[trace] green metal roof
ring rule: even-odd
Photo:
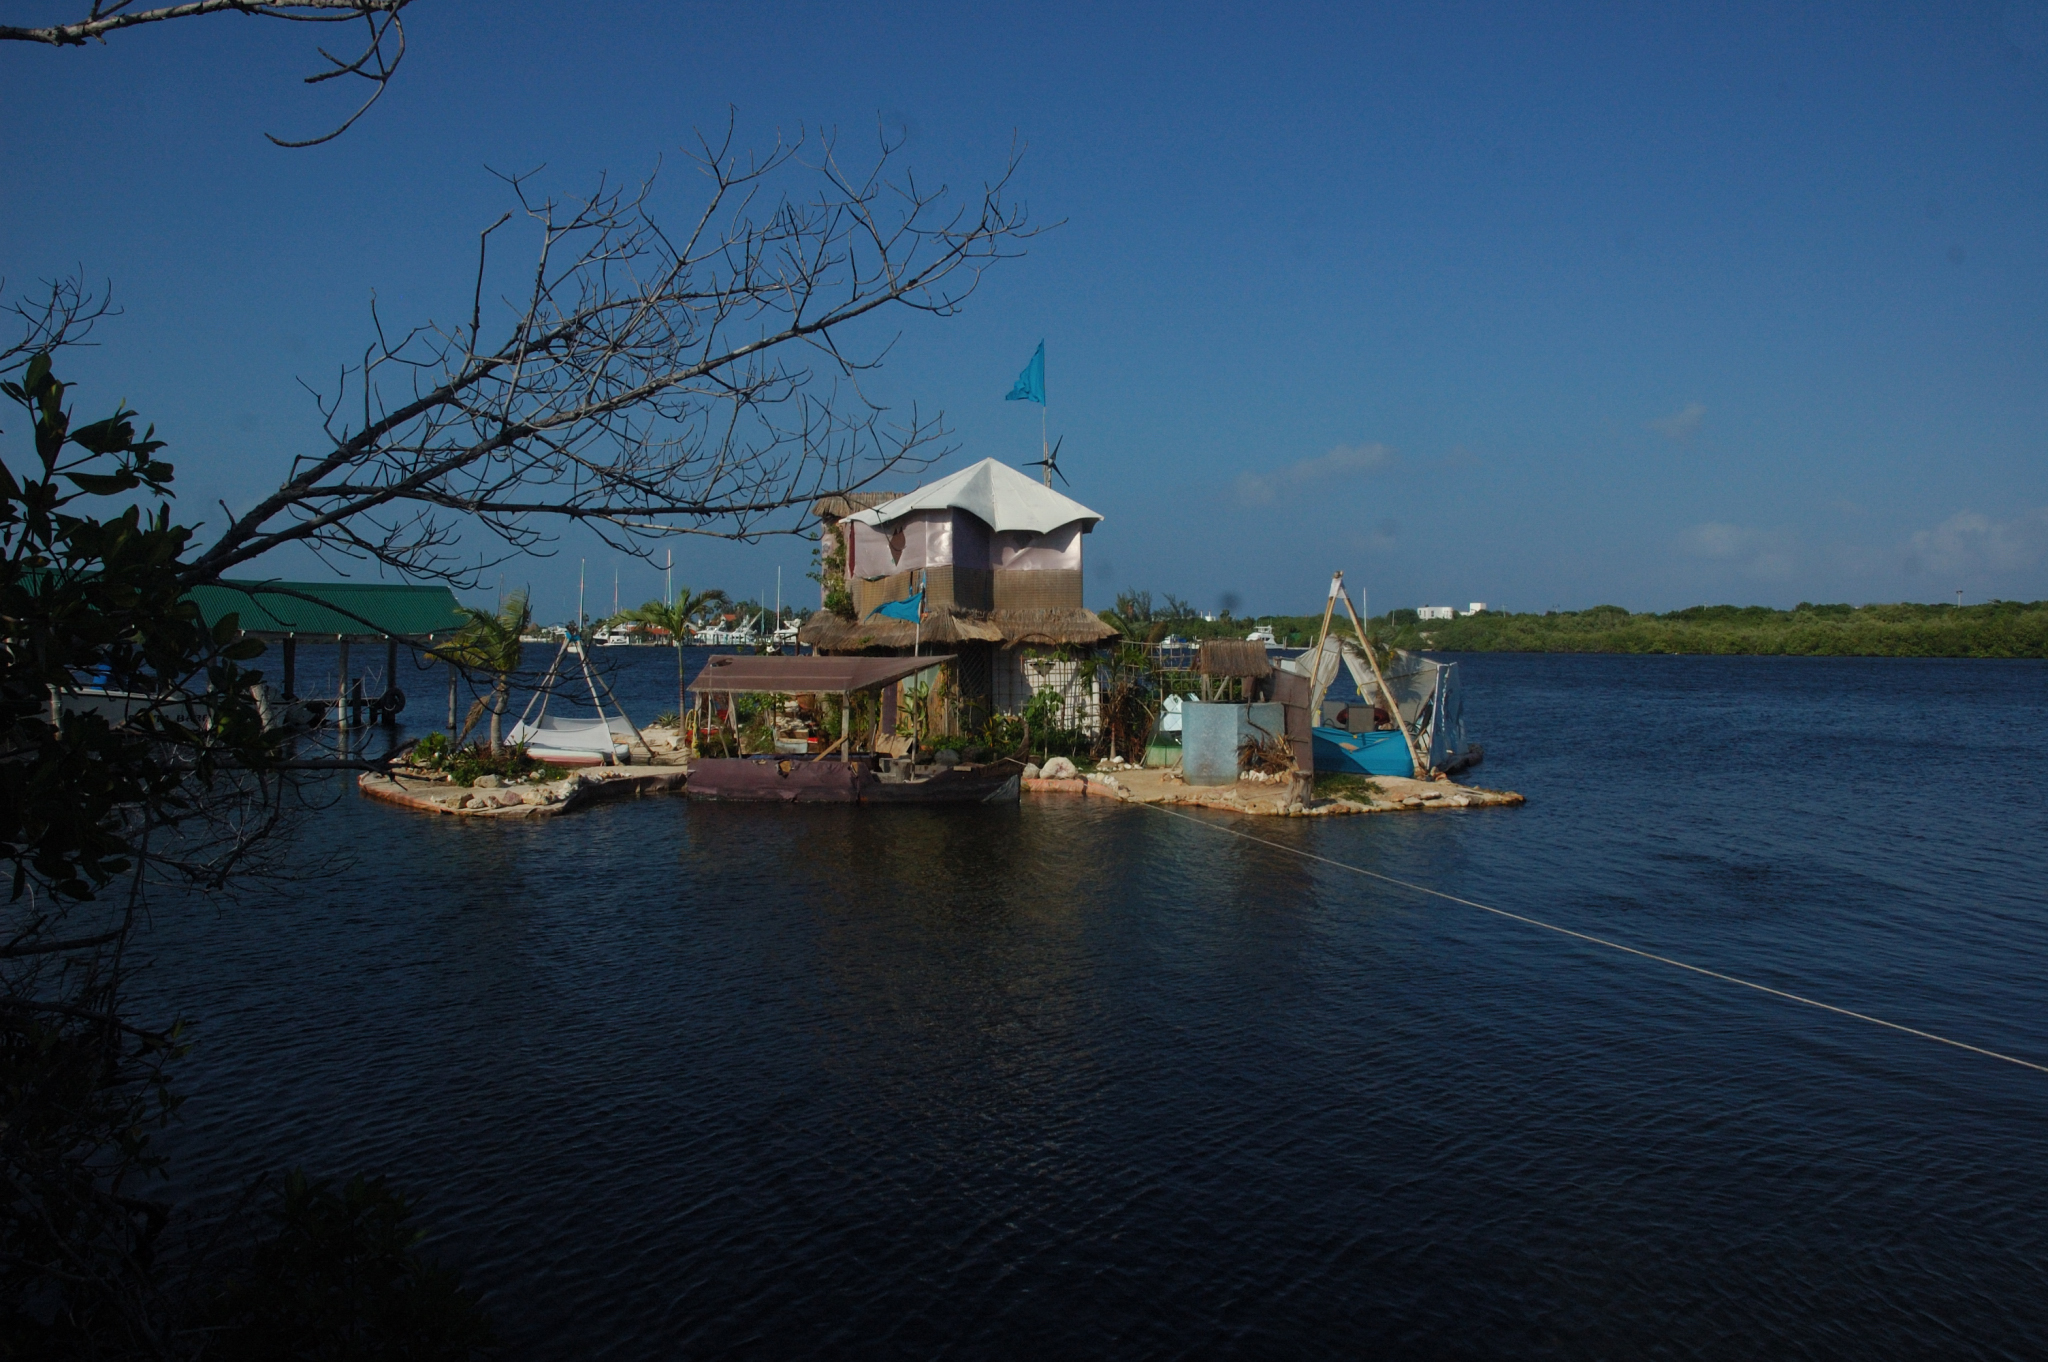
[[[442,586],[267,581],[227,581],[194,588],[189,595],[210,625],[229,613],[238,614],[241,630],[249,634],[374,638],[452,633],[467,623],[450,588]]]

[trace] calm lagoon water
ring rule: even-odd
[[[198,1022],[174,1152],[181,1194],[216,1198],[264,1169],[383,1170],[419,1193],[439,1253],[464,1266],[519,1356],[1968,1357],[2048,1354],[2048,1077],[1401,891],[1144,809],[1067,799],[962,811],[718,807],[657,799],[527,827],[422,819],[345,796],[308,826],[308,842],[354,854],[350,873],[243,906],[158,909],[149,984]],[[1469,722],[1490,753],[1476,780],[1529,795],[1526,809],[1257,824],[1273,840],[1964,1040],[2048,1063],[2048,665],[2025,663],[1485,656],[1466,658]],[[620,691],[641,718],[673,704],[673,655],[634,649]]]

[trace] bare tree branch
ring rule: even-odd
[[[531,175],[502,176],[529,228],[535,254],[492,337],[482,337],[487,241],[505,218],[481,233],[470,317],[390,332],[372,304],[373,345],[318,402],[329,444],[296,460],[282,484],[233,520],[190,567],[192,581],[212,579],[287,543],[459,584],[474,581],[484,562],[463,548],[465,530],[481,529],[506,555],[538,550],[551,518],[584,523],[629,553],[675,533],[746,539],[797,529],[803,517],[780,515],[824,495],[856,491],[893,471],[914,471],[945,453],[943,420],[910,408],[899,420],[861,386],[894,342],[872,324],[892,309],[952,317],[994,262],[1018,255],[1036,230],[1005,196],[1019,160],[1015,149],[997,178],[963,200],[889,170],[900,143],[882,135],[872,164],[851,174],[828,138],[814,163],[803,160],[801,140],[746,159],[733,152],[731,126],[717,145],[701,137],[692,159],[705,180],[704,200],[681,235],[670,235],[651,209],[653,178],[631,188],[602,182],[582,199],[538,194]]]
[[[288,140],[266,133],[266,138],[280,147],[300,148],[318,145],[343,134],[381,97],[405,55],[405,33],[400,13],[412,0],[198,0],[146,9],[133,8],[133,0],[93,0],[89,13],[79,21],[37,28],[0,24],[0,41],[28,42],[60,47],[80,47],[91,41],[105,42],[107,35],[136,26],[227,12],[303,23],[352,24],[359,20],[365,25],[364,47],[352,60],[317,48],[327,67],[305,78],[308,85],[348,76],[364,79],[373,86],[370,95],[347,119],[325,134],[303,140]],[[394,46],[386,52],[387,40]]]

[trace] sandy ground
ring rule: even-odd
[[[1317,798],[1290,807],[1288,779],[1265,782],[1243,777],[1232,786],[1202,787],[1188,786],[1175,771],[1129,768],[1119,771],[1094,773],[1079,781],[1026,780],[1028,794],[1079,794],[1116,798],[1129,802],[1198,806],[1263,816],[1324,816],[1377,813],[1397,813],[1524,804],[1523,795],[1444,781],[1427,781],[1396,777],[1374,777],[1378,792],[1370,798]]]

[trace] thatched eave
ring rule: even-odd
[[[1021,610],[972,610],[943,606],[929,607],[921,626],[913,622],[878,616],[855,622],[823,610],[814,614],[799,628],[799,641],[822,653],[907,649],[915,644],[938,645],[983,642],[1006,646],[1091,646],[1117,634],[1091,611],[1075,607]]]
[[[1201,641],[1195,670],[1198,674],[1227,677],[1262,678],[1272,675],[1272,669],[1264,642],[1237,640],[1212,640]]]

